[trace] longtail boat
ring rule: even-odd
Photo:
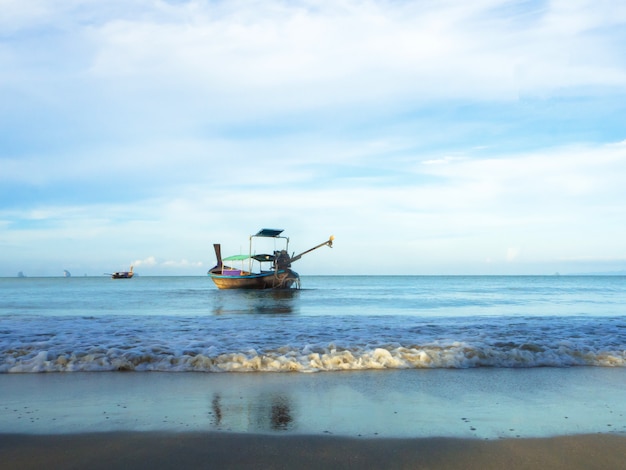
[[[300,259],[303,255],[323,246],[328,246],[332,248],[334,237],[332,236],[326,241],[297,255],[292,256],[288,254],[289,237],[282,236],[283,229],[269,229],[265,228],[250,237],[250,248],[248,254],[230,256],[222,259],[220,244],[214,244],[217,264],[212,268],[207,273],[219,289],[287,289],[300,287],[300,278],[297,272],[291,269],[292,263]],[[273,254],[253,254],[253,243],[256,238],[271,238],[284,242],[284,249],[274,250]],[[258,265],[258,270],[254,268]]]
[[[133,266],[130,266],[130,270],[128,271],[120,271],[112,273],[111,276],[112,279],[128,279],[132,278],[134,274],[133,271]]]

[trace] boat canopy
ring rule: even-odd
[[[251,257],[247,254],[245,255],[235,255],[224,258],[223,261],[243,261],[248,259]]]
[[[281,229],[274,229],[262,228],[258,233],[253,236],[258,237],[277,237],[285,230]]]
[[[259,254],[251,256],[253,259],[260,262],[270,262],[274,261],[275,257],[274,255],[266,254]]]
[[[251,258],[257,261],[262,262],[266,262],[264,261],[270,262],[274,260],[275,256],[268,254],[257,254],[251,256],[247,254],[241,254],[239,255],[235,255],[224,258],[223,257],[223,261],[244,261]]]

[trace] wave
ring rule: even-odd
[[[212,372],[300,372],[307,373],[335,371],[355,371],[385,369],[414,369],[445,368],[456,369],[486,367],[501,368],[558,367],[587,366],[610,367],[626,367],[626,350],[596,350],[567,341],[552,345],[527,343],[519,344],[512,343],[484,344],[478,345],[459,342],[443,345],[436,344],[421,346],[388,345],[376,347],[354,348],[339,348],[332,344],[322,348],[307,346],[301,348],[287,347],[265,351],[251,350],[219,354],[196,353],[192,351],[151,350],[93,349],[85,351],[57,353],[53,351],[28,349],[3,351],[0,361],[0,373],[78,372],[111,371]]]

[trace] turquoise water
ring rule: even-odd
[[[108,277],[36,278],[0,278],[0,373],[14,373],[134,370],[138,371],[269,372],[311,372],[347,370],[498,367],[504,368],[591,366],[626,367],[626,277],[616,276],[304,276],[300,291],[218,291],[208,277],[137,277],[130,280],[112,280]]]

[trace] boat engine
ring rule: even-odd
[[[291,258],[286,250],[282,250],[280,251],[275,251],[274,253],[275,257],[274,262],[274,268],[277,270],[285,270],[291,268]]]

